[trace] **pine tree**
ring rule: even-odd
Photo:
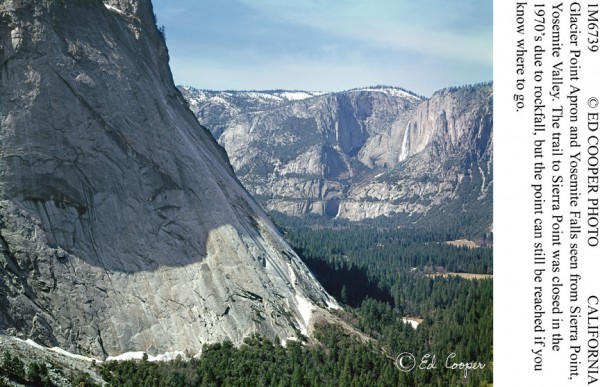
[[[341,302],[345,304],[349,304],[348,296],[348,292],[345,283],[342,287],[341,292],[341,297],[340,295],[341,301]]]

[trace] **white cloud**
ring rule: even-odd
[[[158,0],[159,23],[167,23],[167,35],[173,73],[177,83],[204,88],[221,89],[268,89],[277,88],[332,91],[377,84],[401,86],[421,94],[427,95],[442,87],[485,81],[492,78],[491,0],[423,0],[417,1],[389,0],[225,0],[215,3],[203,0]]]

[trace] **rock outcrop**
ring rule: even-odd
[[[149,0],[4,0],[0,8],[0,329],[51,346],[59,346],[72,352],[101,358],[130,351],[145,351],[152,355],[174,351],[199,352],[203,343],[227,340],[240,344],[244,337],[257,332],[275,340],[306,334],[313,309],[335,305],[235,177],[224,151],[197,121],[172,81],[164,38],[156,27]]]
[[[359,89],[329,94],[305,92],[228,92],[200,91],[187,87],[181,89],[200,122],[206,125],[228,152],[237,175],[244,184],[267,209],[294,215],[314,214],[357,220],[402,214],[416,218],[450,202],[467,208],[477,201],[491,199],[492,169],[492,85],[488,84],[442,89],[427,99],[397,88],[383,87]],[[484,210],[491,225],[491,204]],[[296,98],[284,98],[283,95],[296,95]]]

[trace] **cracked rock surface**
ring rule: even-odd
[[[155,25],[151,2],[136,0],[4,0],[0,6],[0,330],[47,345],[99,358],[131,351],[145,351],[152,355],[179,350],[196,354],[204,343],[228,339],[239,345],[245,336],[258,332],[273,339],[293,337],[306,330],[310,310],[334,303],[233,175],[227,156],[205,128],[200,126],[172,81],[165,42]]]

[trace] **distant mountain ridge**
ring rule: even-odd
[[[226,149],[238,177],[266,208],[293,215],[313,214],[357,220],[395,215],[418,217],[452,203],[468,206],[488,199],[488,204],[482,207],[491,225],[492,149],[492,83],[442,89],[427,99],[400,88],[381,86],[360,88],[332,93],[294,91],[295,98],[285,98],[286,91],[247,92],[243,91],[203,91],[188,87],[179,87],[198,119]],[[471,195],[469,191],[478,191],[481,195]]]

